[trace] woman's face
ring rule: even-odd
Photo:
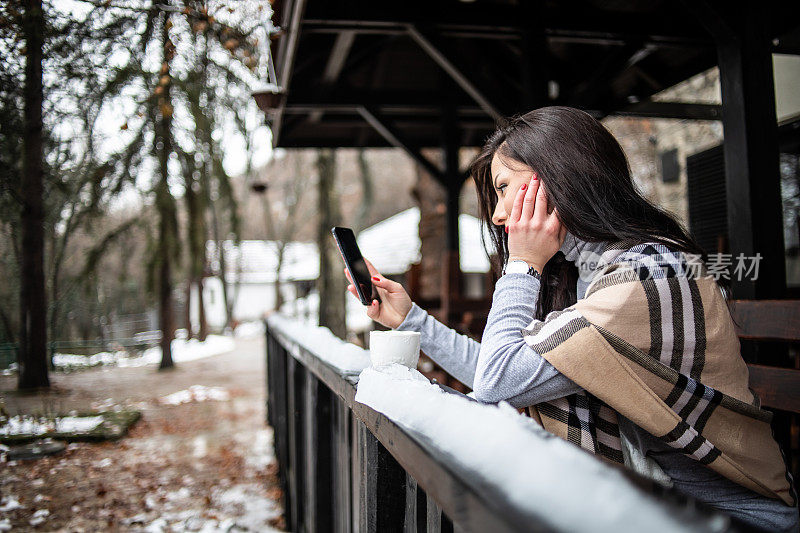
[[[498,199],[496,207],[492,216],[492,221],[496,226],[505,225],[512,208],[517,192],[522,185],[530,182],[535,172],[523,163],[501,155],[497,150],[494,155],[490,167],[493,186]]]

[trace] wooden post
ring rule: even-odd
[[[352,531],[351,508],[351,470],[350,442],[351,436],[350,411],[345,402],[340,397],[335,396],[332,414],[333,440],[332,462],[333,466],[333,481],[332,479],[334,505],[333,530],[338,533],[348,533]]]
[[[274,431],[274,440],[279,480],[283,495],[284,516],[287,524],[291,523],[292,516],[291,511],[292,503],[289,487],[290,482],[288,468],[289,462],[287,384],[287,357],[291,358],[274,336],[270,334],[268,325],[265,320],[267,353],[267,418]]]
[[[445,239],[446,249],[442,266],[441,305],[441,317],[445,324],[453,326],[458,319],[454,302],[461,296],[461,278],[459,254],[459,198],[462,182],[462,176],[459,170],[459,165],[456,114],[452,99],[443,103],[442,112],[442,149],[443,153],[445,185],[447,193],[446,202],[446,226]],[[444,88],[448,89],[451,85],[444,81]],[[447,94],[447,89],[442,91]]]
[[[332,424],[331,413],[333,400],[331,391],[325,386],[310,372],[306,371],[304,418],[305,449],[303,454],[305,478],[304,485],[304,503],[306,511],[305,522],[308,531],[325,532],[333,530],[332,458]]]
[[[429,533],[441,533],[441,525],[442,513],[441,509],[429,495],[427,498],[427,516],[426,531]]]
[[[446,250],[443,255],[442,269],[441,300],[441,319],[446,325],[454,326],[458,319],[458,311],[456,303],[461,294],[461,282],[460,259],[458,250]]]
[[[292,531],[303,531],[305,524],[304,493],[303,486],[304,476],[303,447],[304,435],[303,413],[305,386],[305,368],[291,356],[287,356],[288,436],[289,459],[288,464],[288,483],[290,506],[288,510],[291,521],[287,521]]]
[[[358,463],[359,476],[353,479],[358,488],[358,497],[357,532],[369,532],[393,531],[402,529],[405,517],[406,474],[403,469],[360,419],[356,419],[355,438],[356,442],[354,462]]]
[[[422,533],[426,531],[427,525],[426,497],[423,490],[419,488],[415,479],[407,473],[406,480],[405,516],[403,533]]]
[[[717,46],[722,95],[729,243],[734,265],[739,254],[749,257],[761,254],[758,279],[731,280],[733,297],[739,299],[781,298],[785,295],[786,281],[779,166],[779,159],[772,59],[763,6],[752,4],[743,4],[733,9],[726,9],[724,17],[705,9],[701,15],[714,36]]]
[[[543,9],[543,4],[539,2],[523,2],[518,5],[522,13],[523,25],[521,32],[522,56],[521,67],[522,95],[521,108],[518,112],[527,112],[535,108],[547,105],[549,101],[548,95],[549,69],[549,50],[545,33],[545,29],[542,24],[544,17],[542,13]]]
[[[360,435],[361,426],[364,426],[350,409],[349,413],[351,434],[350,439],[351,491],[350,499],[351,505],[351,517],[352,531],[355,532],[361,531],[361,508],[363,504],[361,500],[363,477],[363,462],[361,456],[361,443],[364,437]]]
[[[377,469],[376,486],[378,510],[377,517],[378,532],[402,530],[405,516],[406,480],[407,476],[405,471],[390,453],[370,431],[369,433],[374,439],[377,450]]]

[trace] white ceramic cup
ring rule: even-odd
[[[391,363],[398,363],[412,369],[416,369],[420,354],[420,333],[412,331],[401,331],[391,330],[389,331],[371,331],[369,348],[371,362],[374,367]]]

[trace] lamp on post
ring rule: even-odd
[[[265,194],[269,186],[267,182],[262,180],[253,180],[250,185],[251,190],[255,193],[260,195]]]

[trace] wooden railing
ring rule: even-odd
[[[292,532],[357,531],[449,532],[454,531],[498,532],[509,531],[576,531],[576,524],[586,524],[586,516],[570,518],[571,514],[581,509],[582,494],[575,494],[552,508],[533,500],[522,505],[503,490],[470,473],[462,462],[438,450],[424,439],[414,436],[384,415],[355,400],[357,372],[343,372],[306,347],[296,331],[281,327],[285,320],[267,322],[266,344],[267,366],[267,420],[273,429],[287,528]],[[616,468],[592,460],[594,473],[586,475],[587,485],[598,479],[597,469],[608,469],[623,494],[637,493],[630,508],[617,509],[598,518],[596,530],[630,531],[647,522],[649,531],[750,531],[747,527],[626,470],[621,477]],[[601,489],[611,505],[619,505],[607,483]],[[531,479],[529,483],[549,483],[554,479]],[[585,486],[586,494],[593,494],[593,486]],[[573,453],[571,444],[558,440]]]

